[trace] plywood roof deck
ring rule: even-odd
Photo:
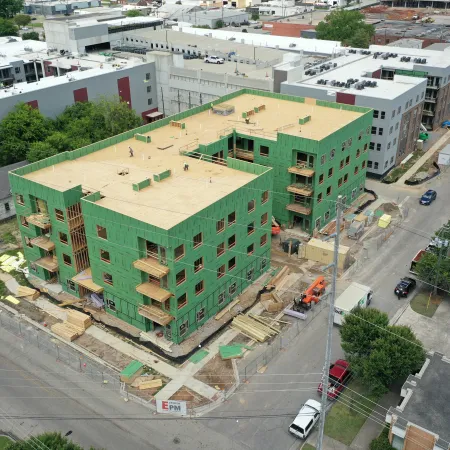
[[[229,128],[238,128],[241,133],[248,129],[249,135],[260,132],[276,136],[276,130],[282,126],[285,134],[320,140],[361,116],[361,113],[317,106],[314,100],[308,98],[306,104],[245,94],[225,102],[235,107],[235,112],[227,116],[216,115],[208,111],[183,119],[186,126],[184,130],[168,125],[150,132],[152,143],[146,143],[131,139],[72,161],[68,161],[27,174],[26,178],[57,190],[64,191],[78,185],[91,192],[100,191],[104,198],[95,203],[104,207],[164,229],[172,227],[255,179],[256,175],[180,155],[180,149],[189,145],[189,150],[195,150],[200,145],[218,141],[219,131]],[[250,124],[246,125],[241,113],[265,104],[265,110],[250,116]],[[137,192],[131,186],[147,178],[151,178],[151,186]],[[153,175],[170,169],[173,174],[161,182],[153,182]],[[299,127],[297,119],[311,114],[311,121]],[[190,170],[184,172],[183,165],[187,161]],[[133,148],[134,156],[129,158],[129,147]],[[129,172],[125,175],[118,175],[124,169]]]

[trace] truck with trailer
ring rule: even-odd
[[[349,314],[357,307],[365,308],[369,306],[373,296],[373,292],[371,288],[367,286],[354,282],[352,282],[348,288],[337,298],[334,308],[334,324],[338,325],[342,325],[345,315]]]

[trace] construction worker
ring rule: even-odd
[[[188,171],[189,169],[189,165],[185,162],[184,161],[184,166],[183,167],[184,171]]]
[[[132,148],[131,147],[130,145],[129,147],[129,156],[132,157],[134,156],[134,153]]]

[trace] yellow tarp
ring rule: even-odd
[[[11,256],[6,254],[5,254],[1,256],[0,257],[0,262],[2,263],[4,262],[10,258],[11,258]]]
[[[389,225],[392,219],[390,215],[384,214],[385,215],[381,216],[378,222],[378,226],[382,228],[387,228]]]

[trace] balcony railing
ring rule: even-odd
[[[306,163],[297,163],[296,165],[288,168],[288,172],[291,173],[301,175],[308,177],[312,177],[313,176],[315,172],[313,168],[309,167]]]
[[[38,213],[34,213],[25,218],[29,221],[28,222],[42,229],[47,230],[51,227],[50,219],[48,214]]]
[[[306,196],[310,196],[313,194],[313,190],[311,186],[311,185],[304,184],[300,183],[296,183],[292,184],[287,187],[287,191],[292,193],[301,195]]]
[[[154,283],[146,282],[136,286],[136,291],[150,298],[162,303],[169,299],[172,295],[172,293],[166,290],[161,288]]]
[[[296,203],[291,203],[293,204],[288,204],[286,207],[287,210],[304,215],[309,216],[311,213],[311,209],[310,205],[306,204],[305,205]]]
[[[47,256],[34,261],[36,265],[41,267],[49,271],[50,272],[54,272],[58,271],[58,262],[56,258],[57,257]]]
[[[169,268],[159,263],[157,259],[149,257],[151,258],[144,258],[137,260],[133,262],[133,266],[137,269],[142,271],[155,277],[161,279],[169,273]]]
[[[434,116],[435,112],[434,111],[426,110],[424,108],[423,113],[424,115],[429,116]]]
[[[171,322],[175,318],[156,306],[152,305],[140,305],[138,308],[138,313],[142,316],[152,321],[164,326]]]
[[[55,247],[55,245],[53,241],[51,241],[49,237],[45,236],[39,236],[31,240],[32,245],[47,251],[52,251]]]
[[[236,157],[245,160],[250,161],[254,161],[254,152],[248,150],[236,148]],[[233,156],[233,151],[231,151],[231,156]]]

